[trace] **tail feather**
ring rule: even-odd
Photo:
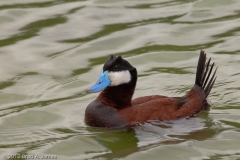
[[[200,53],[200,54],[197,68],[195,84],[199,86],[203,89],[205,94],[205,99],[208,96],[214,84],[217,77],[218,76],[215,76],[217,69],[217,67],[215,70],[213,74],[212,73],[213,68],[215,63],[212,64],[210,69],[209,71],[209,66],[211,61],[211,57],[206,64],[206,54],[202,49]],[[209,79],[210,77],[210,81]]]
[[[204,83],[203,88],[205,88],[211,73],[213,68],[215,64],[216,63],[213,63],[208,74],[207,78]]]
[[[206,70],[203,77],[204,82],[202,82],[203,86],[203,88],[204,88],[209,77],[209,73],[206,80],[205,78],[208,72],[209,66],[211,60],[211,56],[208,61],[206,67],[207,65]],[[214,63],[213,64],[214,66]],[[210,70],[210,72],[211,72],[211,71]]]

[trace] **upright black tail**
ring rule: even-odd
[[[205,99],[208,96],[212,88],[217,77],[218,76],[215,76],[217,69],[217,67],[215,70],[213,74],[211,76],[212,70],[213,68],[215,63],[212,64],[209,71],[209,67],[211,59],[210,57],[207,63],[206,62],[206,54],[202,49],[200,53],[200,54],[197,68],[195,84],[196,84],[202,88],[204,90],[205,94]],[[210,81],[209,79],[210,77]]]

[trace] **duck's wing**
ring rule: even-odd
[[[167,96],[157,95],[153,95],[149,96],[139,97],[133,100],[132,101],[132,105],[134,106],[138,104],[142,104],[148,102],[152,100],[155,100],[161,98],[167,98]]]
[[[154,99],[144,102],[145,103],[136,104],[131,107],[120,110],[119,113],[128,123],[137,122],[145,122],[149,120],[160,120],[160,121],[176,119],[176,114],[178,109],[180,108],[179,103],[180,98],[174,97],[176,98],[173,98],[163,96],[155,97],[154,98]]]
[[[143,123],[141,122],[146,122],[149,120],[160,120],[158,121],[174,120],[179,119],[185,117],[190,117],[195,115],[201,111],[209,107],[210,106],[205,99],[205,94],[201,87],[195,85],[185,96],[181,97],[173,97],[157,96],[141,98],[133,103],[132,102],[132,106],[118,111],[121,116],[125,121],[129,123],[138,122]],[[143,102],[141,103],[136,103],[138,102]]]

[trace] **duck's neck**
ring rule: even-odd
[[[129,83],[123,84],[116,86],[109,86],[106,88],[99,94],[98,99],[104,104],[111,107],[120,109],[123,108],[129,107],[131,106],[132,96],[133,96],[137,80],[137,70],[135,69],[131,71],[130,70],[131,76],[131,80]]]

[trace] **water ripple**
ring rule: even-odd
[[[240,30],[240,2],[233,0],[160,0],[138,1],[132,0],[122,1],[114,0],[110,1],[106,0],[30,0],[24,1],[16,0],[14,1],[0,1],[0,8],[0,69],[0,155],[9,154],[48,154],[58,155],[58,159],[159,159],[159,155],[164,159],[239,159],[240,101],[239,83],[240,73],[238,69],[240,60],[239,34]],[[87,127],[84,122],[84,114],[86,106],[98,95],[86,93],[86,89],[96,80],[102,69],[102,65],[110,55],[121,55],[129,61],[138,69],[139,79],[134,97],[142,96],[150,94],[160,94],[174,96],[183,95],[193,84],[195,76],[196,65],[200,49],[206,49],[208,57],[212,57],[219,67],[217,80],[209,98],[213,104],[211,110],[203,113],[196,117],[175,122],[151,122],[129,130],[109,130]]]

